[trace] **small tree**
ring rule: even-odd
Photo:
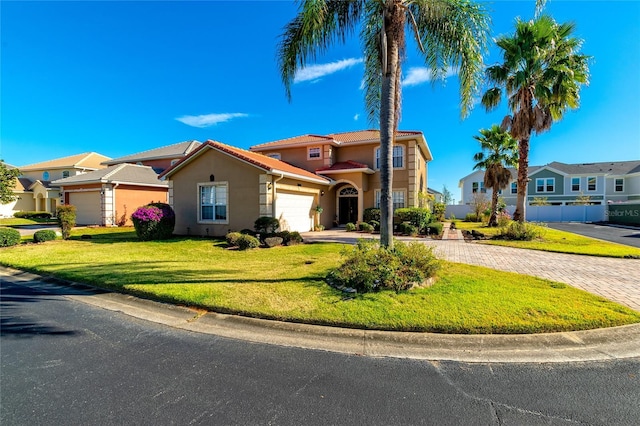
[[[5,163],[0,159],[0,204],[6,204],[14,201],[17,197],[13,191],[15,186],[15,182],[20,173],[18,169],[12,168],[7,167]]]
[[[483,214],[486,210],[490,208],[490,202],[485,193],[477,192],[473,194],[471,202],[471,206],[475,215],[477,221],[480,221]]]
[[[591,205],[592,201],[591,202],[591,197],[590,195],[586,195],[581,192],[579,196],[576,197],[576,201],[575,204],[580,205]]]
[[[547,197],[534,197],[530,204],[532,206],[547,206],[551,204],[548,201]]]
[[[62,237],[65,240],[69,239],[71,231],[76,224],[76,207],[73,205],[62,205],[57,208],[57,220],[59,225],[61,229]]]
[[[453,195],[448,189],[446,185],[443,185],[442,196],[442,201],[445,205],[452,204],[453,202]]]

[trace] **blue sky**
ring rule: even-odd
[[[114,158],[186,140],[215,140],[243,148],[260,143],[305,134],[324,134],[371,128],[366,116],[361,85],[363,71],[361,46],[356,35],[345,45],[338,44],[299,73],[292,89],[292,102],[287,101],[276,63],[277,44],[284,25],[296,15],[297,5],[290,1],[102,2],[25,2],[1,1],[0,6],[1,27],[0,158],[13,165],[20,166],[92,150]],[[531,138],[530,165],[542,165],[554,161],[567,163],[640,160],[640,1],[548,1],[545,11],[560,22],[573,21],[577,24],[576,35],[584,40],[583,53],[593,56],[590,85],[582,90],[582,108],[569,113],[547,133]],[[457,76],[432,85],[428,80],[429,73],[413,45],[409,46],[403,69],[404,81],[401,129],[423,131],[435,159],[429,164],[428,187],[441,191],[445,185],[459,201],[458,180],[473,171],[473,156],[480,148],[472,135],[502,120],[506,107],[488,114],[478,105],[464,121],[460,116]],[[512,33],[515,18],[531,19],[534,11],[534,0],[485,2],[492,15],[492,36]],[[489,66],[502,59],[493,45],[485,60]]]

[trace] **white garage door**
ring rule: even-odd
[[[314,199],[314,195],[288,193],[278,192],[276,202],[276,216],[280,221],[280,229],[290,231],[307,232],[313,229],[313,214],[312,210]]]
[[[69,204],[76,206],[76,223],[79,225],[102,225],[102,217],[100,195],[99,190],[94,192],[85,192],[69,193]]]

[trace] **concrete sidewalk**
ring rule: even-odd
[[[450,360],[464,362],[497,362],[506,363],[599,361],[640,357],[640,324],[586,331],[521,335],[456,335],[410,332],[390,332],[370,330],[348,329],[273,321],[213,313],[147,300],[124,294],[107,292],[81,284],[49,279],[26,272],[0,267],[0,281],[20,284],[51,295],[62,297],[145,320],[188,331],[203,333],[252,342],[377,357],[393,357],[432,360]]]
[[[400,241],[419,241],[433,247],[437,255],[448,261],[487,267],[493,269],[523,274],[568,284],[640,311],[640,259],[625,259],[566,254],[488,245],[476,242],[465,242],[460,229],[454,232],[445,232],[442,240],[423,238],[399,237]],[[378,235],[349,232],[342,230],[331,230],[319,232],[303,233],[306,242],[318,242],[327,241],[353,244],[359,239],[379,239]]]

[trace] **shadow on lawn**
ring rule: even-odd
[[[188,267],[189,262],[162,261],[146,261],[142,262],[101,263],[48,263],[42,266],[48,270],[55,269],[61,271],[52,273],[61,279],[80,282],[99,287],[105,287],[115,289],[120,289],[127,285],[135,284],[140,285],[236,284],[244,284],[263,283],[268,285],[281,283],[294,282],[306,283],[325,279],[323,274],[311,274],[293,278],[255,278],[255,274],[247,271],[246,278],[234,278],[233,275],[238,275],[238,270],[212,267],[206,270],[195,270]],[[176,264],[187,264],[179,268],[176,268]],[[43,273],[34,269],[34,273]]]

